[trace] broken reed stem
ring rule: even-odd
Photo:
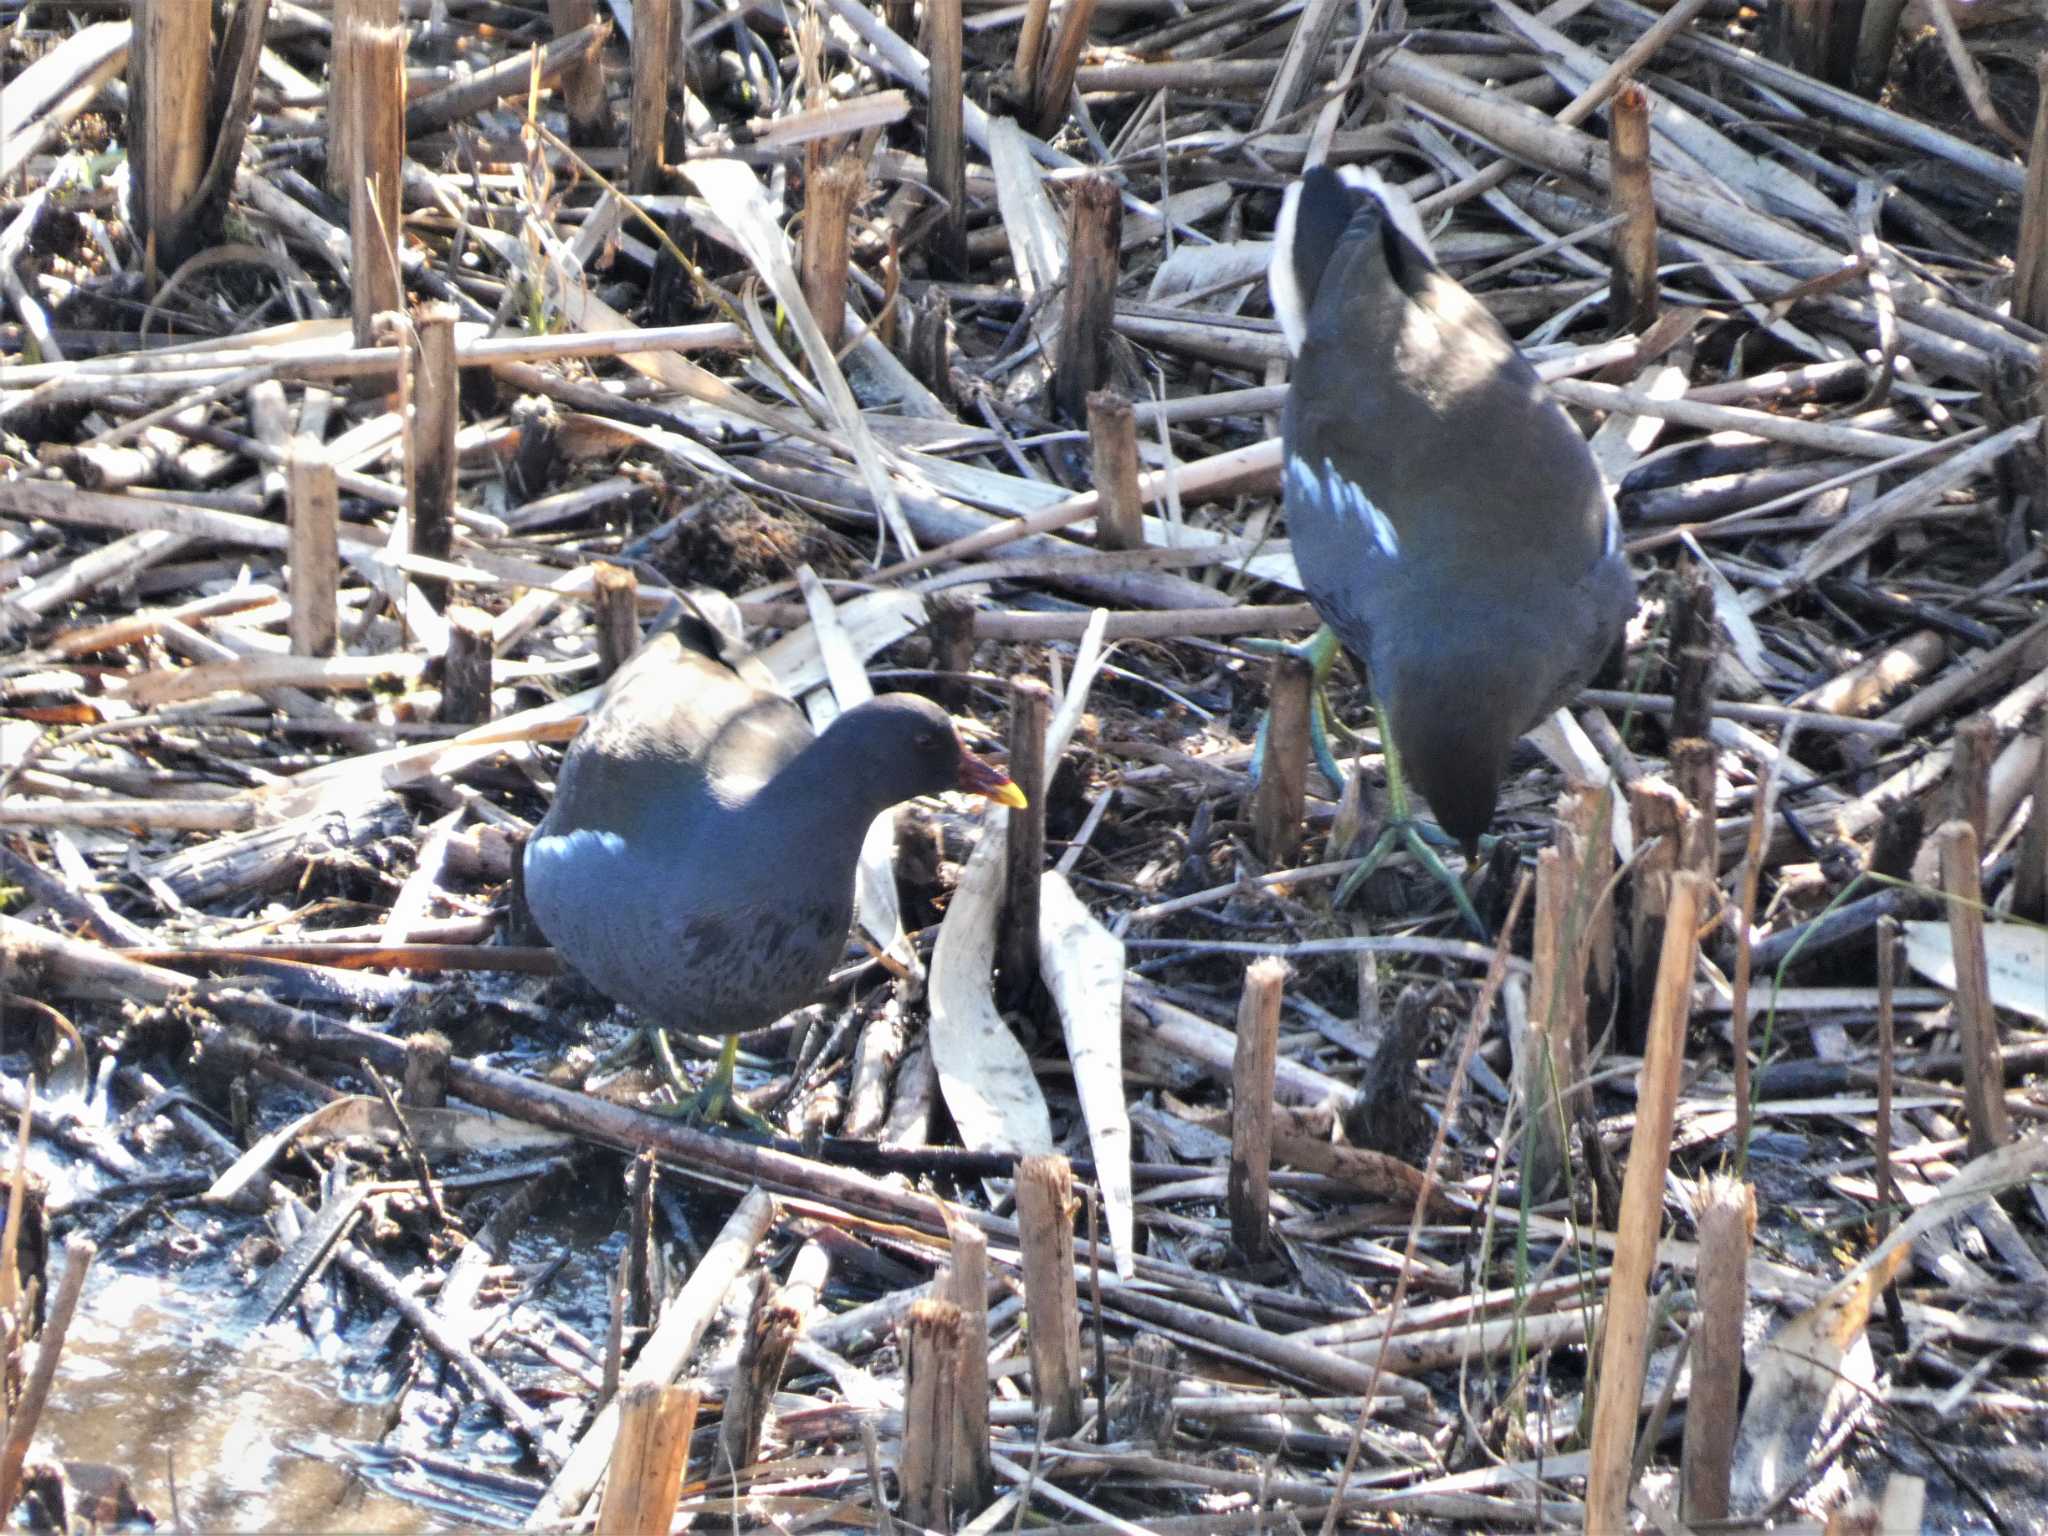
[[[619,1397],[619,1424],[596,1525],[597,1536],[634,1536],[668,1530],[678,1502],[699,1404],[699,1391],[693,1386],[644,1382],[627,1387]]]
[[[627,190],[643,196],[660,190],[666,165],[666,138],[677,5],[675,0],[632,0],[631,91],[629,110]]]
[[[1060,26],[1042,70],[1034,82],[1032,114],[1035,132],[1042,138],[1052,138],[1066,118],[1080,56],[1087,42],[1096,0],[1067,0],[1061,11]]]
[[[1664,931],[1636,1109],[1636,1119],[1616,1223],[1617,1241],[1604,1318],[1585,1507],[1587,1531],[1619,1531],[1629,1529],[1628,1500],[1641,1398],[1649,1308],[1649,1286],[1661,1229],[1661,1212],[1696,957],[1699,920],[1710,886],[1694,871],[1681,870],[1670,876]]]
[[[1114,389],[1099,389],[1087,394],[1086,405],[1094,481],[1100,500],[1095,529],[1097,549],[1124,550],[1144,548],[1145,543],[1139,482],[1140,463],[1135,415],[1131,402]]]
[[[1768,851],[1779,772],[1790,751],[1795,728],[1788,728],[1756,791],[1744,857],[1738,877],[1734,918],[1736,951],[1731,988],[1733,1005],[1732,1030],[1733,1095],[1736,1107],[1735,1168],[1745,1170],[1753,1114],[1749,1050],[1751,1011],[1749,1001],[1754,966],[1753,934],[1760,877]]]
[[[334,655],[338,644],[339,519],[338,482],[335,468],[318,439],[301,435],[291,441],[287,469],[289,636],[292,654],[319,657]]]
[[[132,111],[129,124],[135,140],[130,161],[137,238],[152,260],[151,292],[158,272],[169,272],[183,261],[187,217],[205,171],[207,156],[207,114],[211,91],[211,0],[142,0],[135,18],[129,64]]]
[[[1274,656],[1269,673],[1269,708],[1264,754],[1253,804],[1254,847],[1269,868],[1283,868],[1292,863],[1299,845],[1306,798],[1306,780],[1311,731],[1313,671],[1307,660],[1291,655]]]
[[[971,689],[965,674],[972,672],[975,643],[975,606],[972,598],[958,592],[940,592],[929,601],[933,669],[942,674],[936,686],[936,697],[945,708],[956,711],[965,707]]]
[[[1528,1016],[1515,1065],[1525,1119],[1521,1170],[1531,1200],[1539,1204],[1554,1198],[1563,1181],[1567,1165],[1566,1103],[1562,1085],[1577,1079],[1571,1048],[1571,1015],[1584,1007],[1583,976],[1573,962],[1577,949],[1573,909],[1579,874],[1574,849],[1554,846],[1538,852],[1535,889],[1536,901],[1531,953],[1533,969],[1528,996]],[[1569,837],[1569,828],[1558,826],[1560,843]]]
[[[1269,1190],[1278,1032],[1283,992],[1291,970],[1284,960],[1269,955],[1248,965],[1238,1009],[1230,1111],[1231,1149],[1226,1195],[1233,1238],[1240,1253],[1253,1260],[1266,1250],[1270,1210]]]
[[[1120,267],[1122,198],[1114,182],[1104,175],[1089,174],[1074,182],[1067,220],[1069,258],[1053,391],[1054,402],[1065,419],[1076,424],[1086,421],[1088,395],[1108,382],[1112,368],[1116,288]],[[1069,0],[1069,16],[1076,0]]]
[[[72,1235],[65,1244],[65,1268],[36,1344],[35,1362],[11,1415],[6,1418],[4,1444],[0,1444],[0,1509],[11,1510],[18,1499],[22,1467],[51,1388],[89,1267],[97,1253],[96,1244],[82,1235]]]
[[[398,257],[401,214],[401,184],[405,139],[405,32],[397,0],[378,0],[354,8],[338,47],[352,59],[346,78],[350,96],[334,100],[328,120],[349,137],[350,279],[354,346],[365,349],[376,343],[375,323],[377,315],[403,310],[403,294]]]
[[[1045,860],[1045,740],[1051,713],[1051,690],[1039,678],[1013,677],[1010,690],[1009,773],[1028,801],[1024,807],[1008,809],[1004,920],[999,960],[1006,990],[1014,997],[1028,989],[1038,970],[1039,888]]]
[[[757,1287],[741,1341],[739,1355],[720,1418],[720,1472],[729,1469],[736,1479],[757,1460],[767,1415],[790,1352],[803,1324],[803,1315],[772,1278],[764,1275]]]
[[[1680,563],[1670,619],[1669,647],[1674,670],[1673,707],[1667,731],[1672,739],[1707,737],[1711,723],[1713,695],[1712,680],[1717,641],[1714,594],[1710,575],[1690,555]],[[1689,795],[1696,807],[1710,811],[1712,803]],[[1688,789],[1682,781],[1678,781],[1682,793]]]
[[[836,352],[844,340],[850,242],[854,212],[867,183],[865,169],[858,157],[848,152],[825,162],[807,179],[801,247],[801,284],[805,299],[831,348]]]
[[[1657,957],[1662,949],[1670,875],[1680,867],[1685,824],[1694,813],[1673,785],[1644,778],[1628,787],[1632,833],[1640,853],[1633,871],[1630,940],[1631,1013],[1629,1038],[1639,1040],[1646,1024]]]
[[[1884,915],[1878,922],[1878,998],[1877,1005],[1878,1049],[1874,1143],[1874,1183],[1880,1237],[1889,1235],[1893,1222],[1892,1208],[1895,1198],[1891,1161],[1893,1142],[1892,1102],[1894,1082],[1895,1022],[1895,990],[1902,963],[1900,924],[1896,918]]]
[[[1968,822],[1981,849],[1987,846],[1994,829],[1990,825],[1991,783],[1993,763],[1998,753],[1997,725],[1986,715],[1972,714],[1955,727],[1951,775],[1953,783],[1952,817]]]
[[[951,338],[951,317],[949,301],[943,288],[936,285],[912,308],[905,362],[915,376],[949,409],[956,403],[950,364]],[[940,248],[934,243],[930,252],[933,262],[940,263]]]
[[[1034,98],[1045,46],[1045,39],[1052,0],[1027,0],[1019,31],[1013,66],[1013,74],[1018,101],[1028,103]]]
[[[952,1255],[936,1289],[941,1298],[953,1302],[961,1312],[962,1346],[957,1357],[953,1415],[952,1490],[955,1509],[983,1509],[994,1494],[988,1416],[988,1286],[987,1239],[979,1229],[956,1217],[950,1205],[945,1212]]]
[[[2048,328],[2048,55],[2036,60],[2037,82],[2041,91],[2028,150],[2016,252],[2012,310],[2014,318],[2038,329]]]
[[[1056,1438],[1074,1434],[1082,1421],[1083,1389],[1072,1217],[1073,1191],[1071,1168],[1064,1157],[1049,1155],[1021,1159],[1017,1167],[1016,1202],[1024,1278],[1033,1400],[1046,1436]]]
[[[1865,0],[1856,48],[1853,84],[1859,94],[1874,99],[1880,94],[1889,74],[1900,18],[1908,0]]]
[[[459,417],[459,391],[455,352],[455,327],[459,311],[453,303],[435,302],[420,306],[416,319],[418,345],[414,352],[410,446],[412,455],[412,546],[415,553],[444,561],[452,557],[459,468],[456,445]],[[448,603],[448,583],[442,578],[420,575],[413,579],[438,610]]]
[[[406,1038],[400,1094],[401,1102],[409,1107],[438,1108],[446,1104],[448,1093],[449,1066],[452,1060],[452,1043],[446,1035],[431,1029]]]
[[[1609,322],[1613,331],[1644,334],[1656,320],[1659,307],[1657,247],[1658,224],[1653,194],[1650,155],[1650,114],[1647,94],[1632,80],[1618,90],[1610,106],[1610,209],[1623,217],[1612,246]]]
[[[601,55],[587,52],[568,64],[561,75],[561,87],[569,123],[569,142],[576,147],[608,146],[612,133]],[[556,38],[568,37],[595,21],[594,0],[549,0],[550,19]]]
[[[1724,1520],[1729,1512],[1729,1494],[1743,1364],[1744,1324],[1748,1296],[1746,1268],[1756,1225],[1755,1190],[1745,1182],[1724,1175],[1702,1178],[1699,1197],[1697,1310],[1690,1355],[1692,1390],[1687,1406],[1681,1462],[1682,1497],[1681,1518],[1687,1522]]]
[[[477,725],[491,719],[494,678],[494,628],[491,614],[470,604],[454,604],[448,611],[448,644],[443,663],[441,683],[442,698],[437,718],[445,724]]]
[[[593,610],[596,628],[600,678],[608,678],[636,652],[641,642],[638,614],[638,579],[631,570],[608,562],[597,562],[592,571]]]
[[[1964,1091],[1970,1156],[1984,1156],[2012,1139],[2005,1102],[2002,1059],[1994,1009],[1990,994],[1977,837],[1967,821],[1951,820],[1933,834],[1939,860],[1941,886],[1947,905],[1955,979],[1954,1022],[1961,1044],[1965,1067]]]
[[[924,1298],[912,1303],[903,1335],[906,1380],[902,1450],[898,1473],[904,1516],[924,1529],[951,1530],[955,1402],[959,1354],[964,1346],[960,1307],[948,1300]]]
[[[927,167],[933,191],[942,204],[930,241],[930,259],[934,275],[944,278],[964,278],[969,268],[966,235],[966,166],[964,112],[964,30],[961,0],[927,0],[927,19],[930,43],[930,83],[927,105]]]
[[[2048,921],[2048,714],[2035,726],[2035,770],[2028,818],[2017,848],[2012,891],[2012,914],[2035,922]]]

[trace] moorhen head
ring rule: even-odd
[[[1634,605],[1635,585],[1622,554],[1614,505],[1584,439],[1493,316],[1437,266],[1412,203],[1369,170],[1316,168],[1286,192],[1269,279],[1274,308],[1295,359],[1284,419],[1284,500],[1295,559],[1313,606],[1347,649],[1364,664],[1401,764],[1447,831],[1471,848],[1490,823],[1514,740],[1573,697],[1617,644]]]

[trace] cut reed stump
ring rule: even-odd
[[[1008,772],[1028,801],[1024,807],[1008,809],[1003,931],[999,956],[1006,991],[1013,997],[1022,997],[1037,976],[1041,873],[1045,863],[1045,745],[1051,710],[1051,693],[1040,679],[1022,676],[1012,679]]]
[[[699,1404],[699,1393],[695,1387],[642,1382],[626,1388],[619,1397],[619,1428],[596,1525],[599,1536],[639,1536],[667,1532],[677,1505]]]
[[[1234,1244],[1245,1257],[1256,1259],[1264,1253],[1268,1236],[1275,1076],[1282,994],[1290,971],[1286,961],[1270,956],[1256,960],[1247,968],[1238,1013],[1231,1100],[1231,1150],[1227,1187],[1227,1201]]]
[[[1629,1530],[1628,1504],[1640,1407],[1649,1311],[1649,1285],[1662,1228],[1661,1213],[1697,951],[1698,923],[1711,887],[1693,871],[1681,870],[1670,876],[1663,938],[1621,1205],[1616,1219],[1617,1243],[1603,1320],[1586,1501],[1587,1531]]]
[[[406,138],[405,32],[397,0],[354,0],[338,21],[337,48],[349,61],[339,83],[346,94],[331,95],[330,124],[347,139],[345,188],[350,211],[350,277],[354,346],[363,349],[377,344],[377,316],[403,310],[403,289],[399,265],[402,171]],[[375,379],[364,379],[359,386],[368,390],[386,386]]]
[[[167,274],[185,259],[193,206],[206,166],[208,104],[211,93],[211,0],[143,0],[137,7],[129,62],[132,205],[152,273]]]
[[[1016,1187],[1017,1214],[1024,1272],[1033,1401],[1045,1434],[1055,1438],[1070,1435],[1079,1428],[1084,1400],[1074,1259],[1073,1209],[1074,1203],[1071,1169],[1065,1158],[1054,1155],[1022,1159],[1018,1164]]]
[[[334,655],[338,643],[339,505],[336,469],[318,440],[304,435],[294,438],[287,465],[289,635],[292,654],[317,657]]]

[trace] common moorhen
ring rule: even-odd
[[[1016,807],[1024,797],[1007,777],[966,750],[946,712],[921,696],[882,694],[844,713],[819,735],[792,701],[706,652],[716,648],[693,626],[690,644],[673,631],[655,637],[617,672],[562,762],[554,802],[526,846],[523,869],[526,901],[540,928],[565,959],[603,993],[655,1024],[728,1037],[717,1067],[687,1109],[710,1120],[725,1112],[740,1035],[811,1001],[845,950],[854,901],[855,870],[865,832],[880,812],[916,796],[956,787]]]
[[[1306,649],[1325,672],[1339,642],[1366,666],[1381,723],[1395,824],[1368,860],[1376,864],[1398,838],[1442,874],[1408,818],[1400,771],[1405,766],[1444,828],[1471,854],[1490,821],[1515,740],[1573,697],[1615,646],[1634,607],[1635,583],[1621,551],[1615,507],[1584,439],[1490,312],[1436,265],[1413,204],[1371,170],[1315,168],[1285,194],[1269,278],[1274,310],[1295,359],[1284,415],[1284,501],[1296,564],[1325,628]],[[1462,887],[1445,877],[1470,917]]]

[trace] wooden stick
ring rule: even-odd
[[[1051,692],[1042,680],[1022,676],[1011,679],[1008,771],[1027,799],[1025,807],[1009,809],[1003,927],[1000,957],[1005,989],[1013,998],[1024,995],[1036,977],[1038,962],[1039,888],[1045,861],[1045,804],[1047,777],[1044,771],[1045,739],[1051,713]]]
[[[1067,224],[1069,258],[1053,392],[1056,407],[1070,423],[1087,420],[1087,396],[1108,381],[1112,364],[1111,342],[1115,331],[1115,292],[1119,274],[1122,206],[1118,188],[1106,175],[1090,174],[1074,183]],[[1081,6],[1081,0],[1069,0],[1067,17]]]
[[[1955,820],[1938,828],[1933,838],[1939,855],[1941,885],[1947,904],[1955,979],[1954,1022],[1966,1062],[1964,1089],[1970,1156],[1984,1156],[2012,1139],[2004,1097],[2003,1072],[1995,1014],[1989,988],[1978,844],[1975,832],[1966,821]]]
[[[699,1391],[693,1386],[639,1382],[623,1390],[618,1398],[619,1425],[596,1526],[599,1536],[640,1536],[667,1531],[678,1502],[699,1404]]]
[[[323,658],[335,654],[338,642],[339,514],[336,470],[318,439],[301,435],[293,439],[287,466],[289,634],[293,654]]]
[[[455,327],[459,312],[453,303],[437,302],[420,306],[417,317],[418,346],[415,353],[412,394],[413,416],[410,435],[413,551],[444,561],[452,556],[458,485],[457,433],[459,422],[459,393],[454,351]],[[418,577],[420,589],[438,609],[446,605],[449,584],[437,577]]]
[[[1071,1170],[1066,1158],[1050,1154],[1019,1160],[1016,1184],[1017,1217],[1024,1273],[1033,1398],[1047,1437],[1069,1436],[1080,1426],[1083,1398],[1072,1218],[1073,1194]]]
[[[1313,680],[1311,665],[1299,656],[1283,655],[1274,657],[1269,672],[1269,712],[1264,757],[1253,805],[1254,845],[1270,869],[1291,863],[1299,847],[1306,800],[1306,778],[1310,745]]]
[[[953,1530],[953,1453],[959,1354],[963,1346],[961,1309],[951,1301],[924,1297],[912,1304],[902,1339],[906,1378],[902,1451],[898,1472],[904,1517],[925,1529]]]
[[[850,152],[830,159],[807,179],[801,249],[801,284],[805,299],[832,349],[838,350],[844,337],[849,256],[854,212],[866,185],[866,172],[860,160]]]
[[[670,98],[677,0],[633,0],[627,185],[630,192],[643,195],[660,190],[666,165],[666,137]]]
[[[1033,108],[1034,131],[1041,137],[1050,138],[1065,120],[1081,53],[1086,45],[1097,0],[1067,0],[1062,10],[1059,29],[1043,69],[1034,83]]]
[[[455,604],[448,611],[448,647],[443,663],[441,683],[442,697],[437,718],[446,724],[477,725],[491,718],[494,661],[492,615],[470,604]]]
[[[404,307],[399,261],[402,169],[405,145],[405,34],[397,0],[362,0],[337,44],[352,59],[346,77],[350,96],[332,101],[329,120],[350,138],[348,191],[352,253],[351,286],[354,345],[368,348],[375,340],[375,317]]]
[[[1746,1268],[1757,1222],[1753,1187],[1724,1175],[1702,1179],[1699,1197],[1698,1309],[1691,1348],[1692,1395],[1688,1401],[1681,1463],[1683,1488],[1682,1521],[1723,1521],[1729,1513],[1729,1487],[1739,1407],[1748,1288]]]
[[[612,143],[612,128],[601,57],[592,54],[580,58],[563,71],[562,85],[569,124],[569,142],[576,147],[600,147]],[[549,0],[550,19],[557,39],[564,38],[595,22],[594,0]]]
[[[1658,318],[1659,304],[1657,249],[1658,228],[1650,159],[1650,117],[1648,99],[1641,86],[1631,80],[1617,92],[1610,106],[1611,181],[1609,207],[1624,219],[1612,246],[1611,289],[1608,310],[1610,328],[1618,332],[1646,333]]]
[[[1681,870],[1670,877],[1664,934],[1621,1205],[1616,1215],[1617,1242],[1605,1316],[1592,1429],[1584,1524],[1588,1531],[1621,1531],[1629,1528],[1628,1501],[1644,1372],[1649,1310],[1648,1284],[1660,1241],[1661,1211],[1697,951],[1697,924],[1710,887],[1694,872]]]
[[[943,205],[931,237],[930,258],[935,275],[952,278],[967,277],[965,142],[964,32],[960,0],[927,0],[927,19],[930,36],[930,81],[928,94],[926,155],[933,190]]]
[[[129,124],[135,140],[130,161],[136,232],[152,263],[151,288],[157,272],[168,272],[182,262],[189,234],[186,223],[207,164],[207,111],[211,93],[211,0],[145,0],[138,8],[129,65],[132,111]]]
[[[1283,959],[1268,956],[1254,961],[1247,968],[1239,1005],[1231,1100],[1231,1153],[1226,1195],[1234,1243],[1243,1255],[1254,1260],[1263,1254],[1267,1243],[1276,1057],[1282,994],[1291,969]]]
[[[1145,546],[1138,478],[1140,467],[1135,414],[1131,402],[1113,389],[1099,389],[1088,394],[1086,402],[1094,481],[1102,500],[1096,520],[1096,542],[1098,549],[1115,550],[1139,549]]]

